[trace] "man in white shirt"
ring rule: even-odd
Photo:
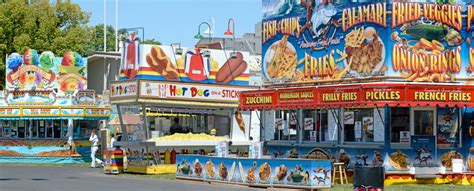
[[[114,134],[111,134],[110,144],[110,148],[114,148],[114,143],[116,140]]]
[[[98,149],[99,140],[97,136],[96,129],[93,129],[90,137],[89,141],[91,141],[91,160],[92,158],[91,164],[91,168],[95,168],[96,166],[96,161],[99,164],[103,163],[102,162],[101,160],[96,158],[96,154]]]

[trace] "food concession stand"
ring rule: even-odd
[[[263,0],[263,56],[262,70],[266,80],[262,90],[241,92],[239,108],[244,111],[261,111],[263,129],[261,134],[266,146],[263,150],[274,158],[292,158],[325,159],[345,163],[350,172],[355,166],[383,166],[385,170],[385,184],[430,182],[435,183],[474,184],[472,173],[474,169],[473,112],[472,87],[473,55],[470,28],[474,8],[470,2],[435,3],[366,1],[362,2],[336,1],[317,3],[309,1],[279,3],[274,1]]]
[[[125,152],[127,166],[125,171],[151,174],[160,173],[174,173],[176,169],[176,154],[196,154],[205,155],[215,152],[217,146],[224,143],[231,152],[239,156],[248,156],[248,146],[259,139],[259,123],[257,115],[250,116],[250,112],[237,112],[239,91],[257,89],[249,85],[249,52],[227,52],[223,50],[210,50],[206,48],[192,48],[141,44],[137,41],[131,41],[133,34],[125,46],[122,56],[121,76],[120,80],[111,83],[111,103],[117,107],[118,116],[121,126],[121,141],[116,142]],[[122,118],[126,115],[137,115],[140,119],[140,124],[132,126],[126,126]]]
[[[15,53],[8,56],[6,62],[6,89],[0,97],[0,162],[49,163],[81,163],[90,160],[90,143],[88,139],[93,128],[99,128],[111,114],[111,109],[94,90],[87,90],[87,59],[81,57],[77,52],[67,52],[61,57],[57,57],[51,52],[46,51],[40,54],[34,49],[29,49],[22,55]]]

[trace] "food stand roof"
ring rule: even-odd
[[[470,85],[448,84],[403,83],[389,82],[383,83],[374,83],[342,85],[319,86],[300,88],[284,88],[269,90],[246,91],[241,93],[239,109],[244,110],[288,109],[313,108],[353,107],[376,106],[418,106],[461,107],[474,107],[474,86]],[[312,99],[313,103],[309,103]]]
[[[122,115],[124,125],[138,125],[142,123],[142,122],[139,116],[135,114],[126,114]],[[120,121],[119,116],[117,116],[110,120],[108,124],[111,125],[120,125]]]

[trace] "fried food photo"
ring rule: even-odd
[[[398,169],[404,169],[408,168],[409,161],[408,160],[408,156],[399,150],[396,152],[392,153],[389,157],[389,161],[391,166]]]
[[[202,164],[200,163],[202,162],[197,161],[196,163],[195,161],[194,167],[194,171],[197,176],[201,176],[203,168]]]
[[[346,42],[345,51],[347,55],[346,61],[352,60],[352,62],[350,66],[351,70],[356,71],[359,73],[371,73],[374,69],[382,60],[382,54],[384,50],[384,46],[381,41],[377,33],[373,27],[367,27],[365,30],[362,26],[361,28],[356,28],[346,35],[345,40]]]
[[[280,181],[284,180],[284,179],[287,175],[287,170],[286,166],[282,164],[282,165],[279,166],[275,178],[276,181]]]
[[[227,168],[223,162],[221,162],[218,169],[218,172],[221,179],[222,180],[226,179],[228,175]]]
[[[259,171],[259,175],[260,181],[265,182],[267,182],[268,181],[270,177],[271,169],[270,165],[266,162],[260,166]]]
[[[208,177],[213,178],[214,178],[215,174],[214,168],[215,167],[213,162],[212,164],[212,161],[209,160],[209,161],[206,162],[206,173]]]
[[[452,168],[452,159],[462,159],[462,155],[456,151],[451,151],[444,154],[440,156],[441,163],[445,168],[450,169]]]
[[[270,50],[274,51],[273,56],[268,64],[267,69],[267,73],[269,77],[273,79],[277,79],[290,78],[292,75],[294,70],[297,65],[297,58],[296,51],[292,49],[287,46],[288,40],[288,36],[286,35],[277,43],[279,44],[274,44],[270,46]]]
[[[253,183],[256,182],[256,176],[254,170],[256,169],[252,168],[249,168],[247,172],[247,180],[249,183]]]

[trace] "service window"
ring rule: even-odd
[[[378,113],[376,115],[375,110],[377,109],[369,108],[344,108],[344,110],[342,118],[344,126],[344,142],[384,142],[383,131],[384,127],[382,123]],[[383,111],[378,111],[381,112],[383,116]]]
[[[11,127],[10,133],[10,137],[13,138],[17,138],[18,136],[18,125],[17,121],[11,121],[10,124],[10,129]]]
[[[54,134],[53,132],[54,138],[58,139],[61,138],[61,125],[60,120],[54,120],[53,124],[53,128]]]
[[[297,131],[298,122],[298,115],[297,111],[279,110],[281,111],[276,111],[275,120],[275,140],[296,141],[297,139]]]
[[[39,121],[38,122],[38,138],[45,138],[46,136],[46,121],[42,120],[41,120]]]
[[[454,148],[459,147],[460,139],[460,115],[459,108],[437,108],[437,130],[436,134],[437,138],[437,144],[439,148]]]
[[[410,141],[410,128],[409,124],[410,118],[410,108],[406,107],[393,107],[392,106],[390,116],[391,114],[391,130],[390,137],[391,143],[404,144],[408,145]]]
[[[25,122],[23,120],[19,120],[21,121],[18,121],[18,138],[25,138],[25,133],[26,135],[25,130],[26,130],[25,127]]]
[[[303,136],[303,141],[318,142],[319,142],[318,135],[316,128],[315,121],[317,120],[316,111],[318,110],[306,109],[304,110],[303,111]]]
[[[38,138],[38,122],[37,120],[33,120],[28,123],[30,123],[32,135],[31,138],[34,138],[32,139]]]
[[[47,122],[46,120],[46,138],[53,138],[53,122],[52,120],[48,120]]]
[[[317,110],[303,110],[303,125],[304,123],[303,132],[303,141],[314,142],[330,142],[329,139],[329,132],[328,117],[330,117],[328,114],[328,110],[324,109],[319,109]]]
[[[434,135],[435,119],[435,108],[414,108],[416,109],[412,109],[411,116],[412,116],[412,120],[411,120],[413,128],[412,133],[414,135],[420,135],[425,136]]]

